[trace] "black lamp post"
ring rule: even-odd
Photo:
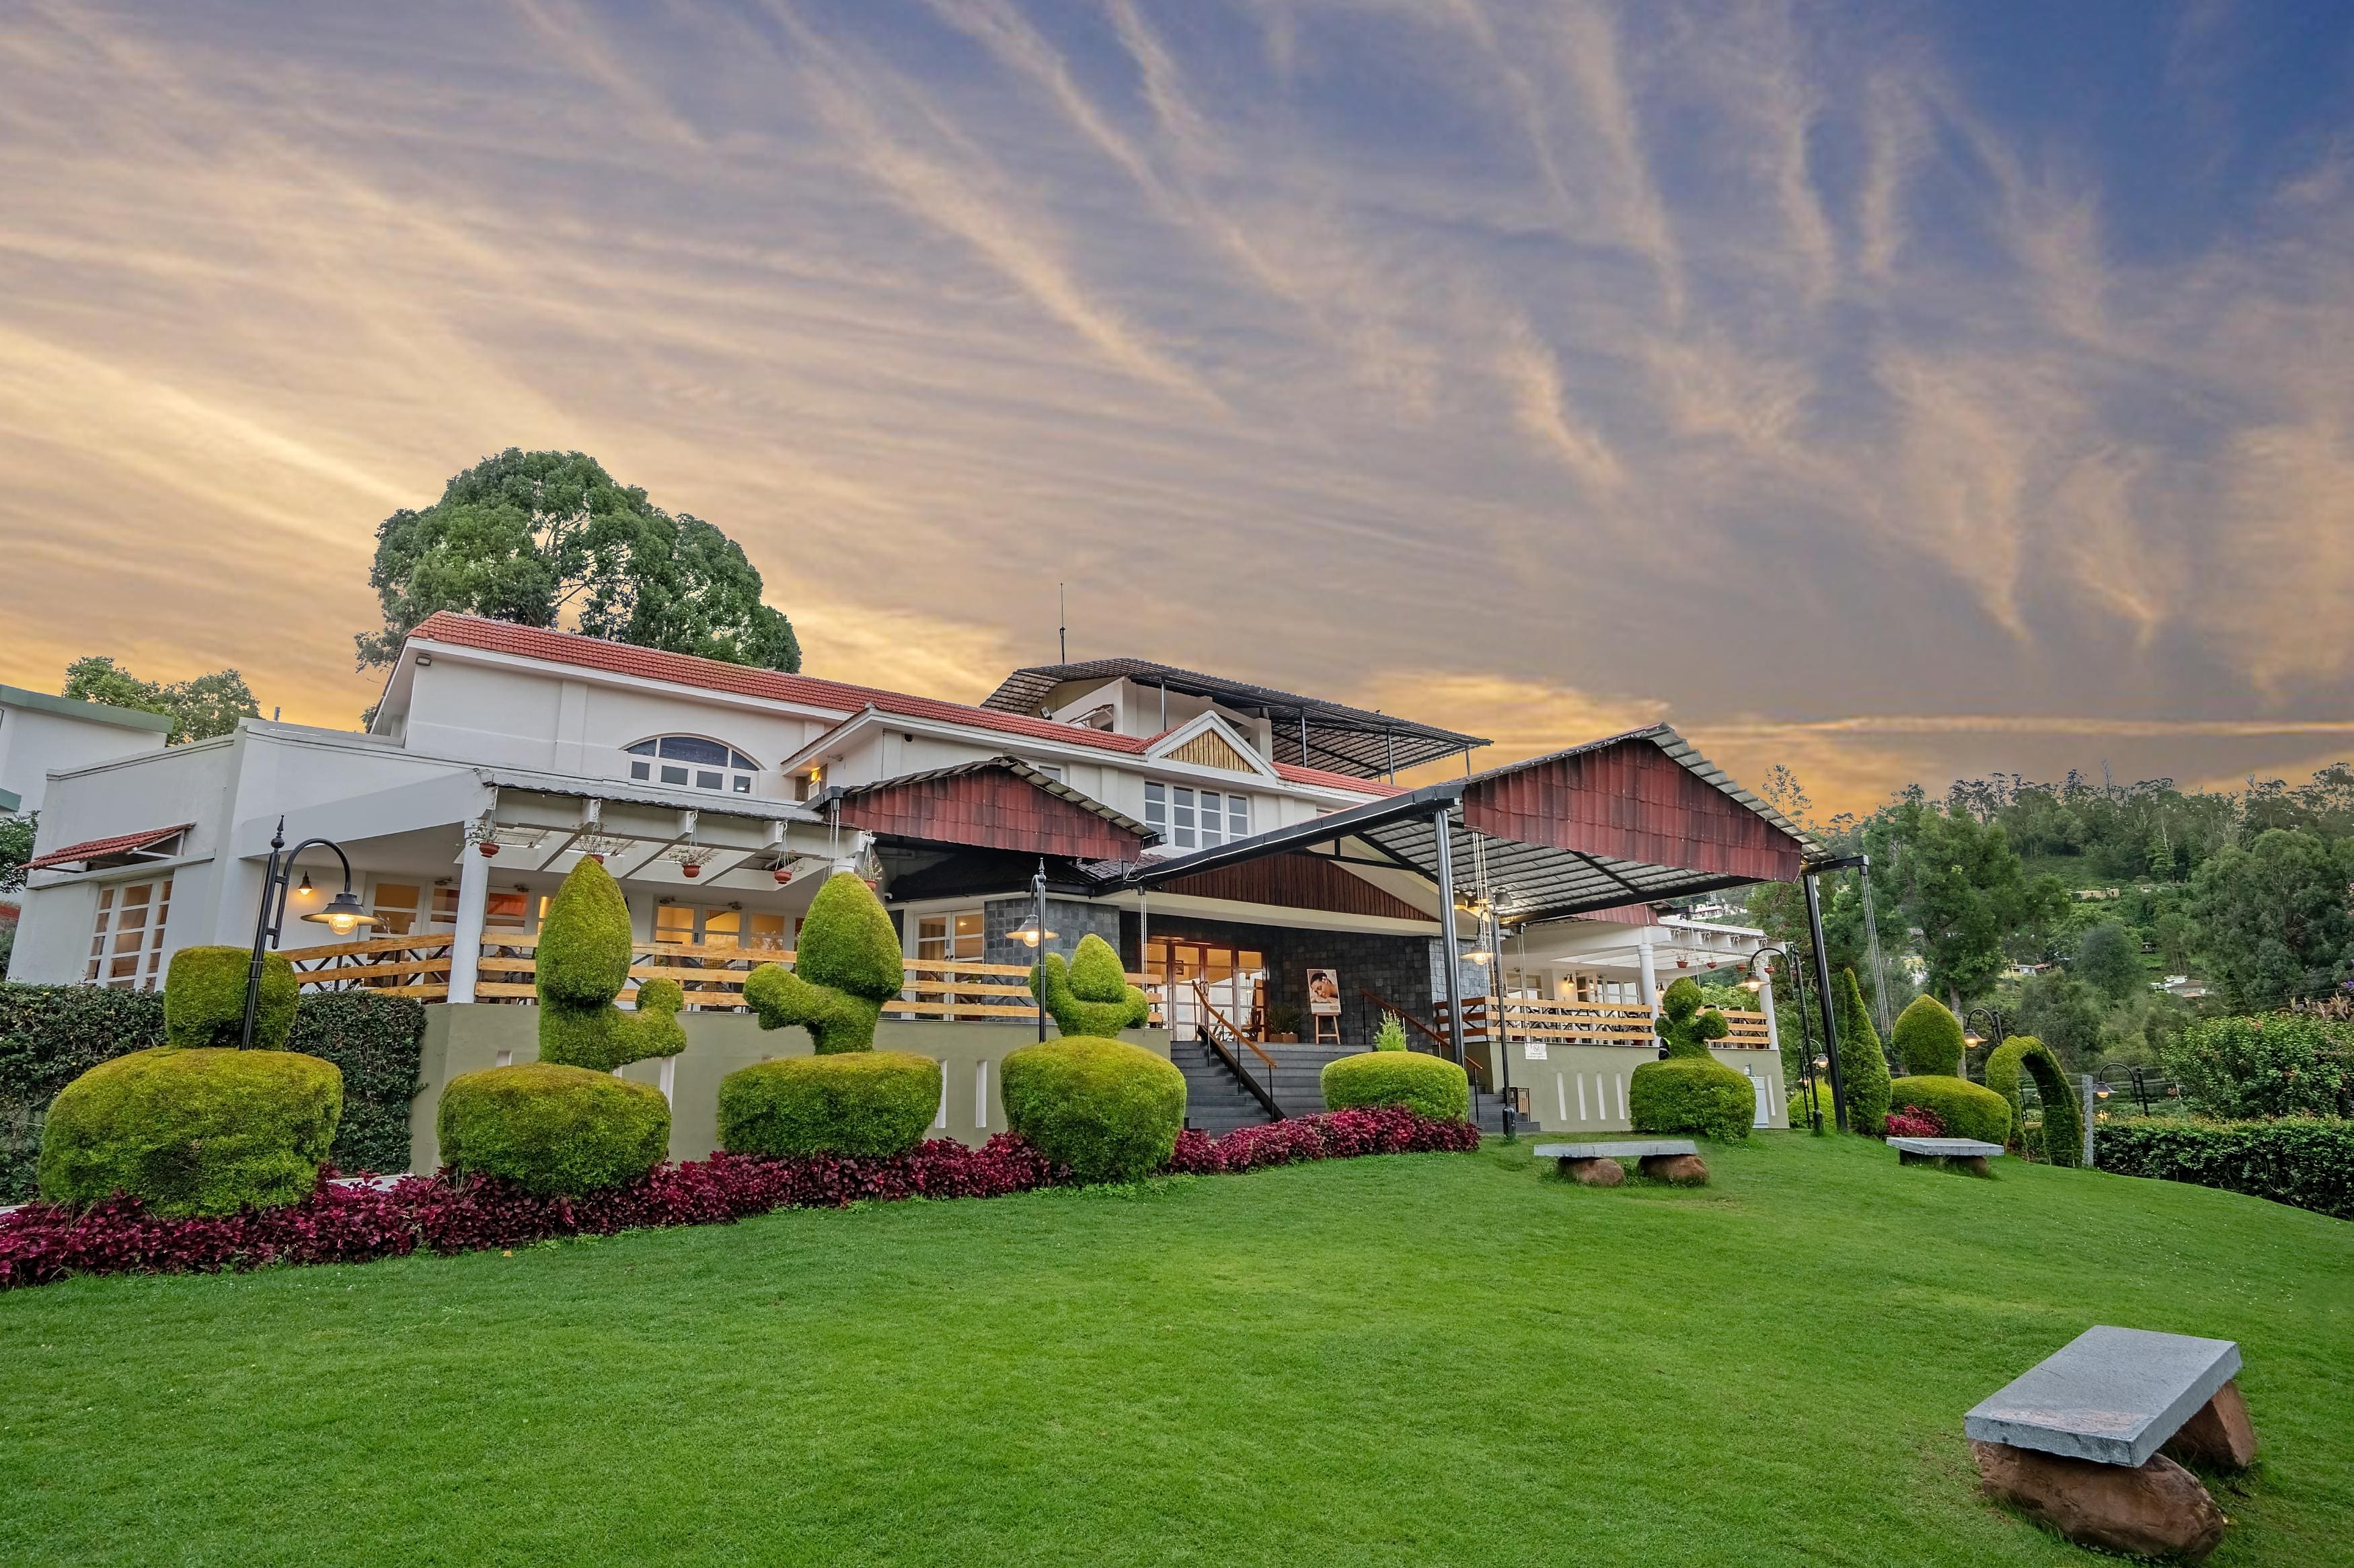
[[[1973,1049],[1984,1044],[1998,1050],[2011,1033],[2008,1017],[1999,1008],[1988,1004],[1969,1009],[1964,1017],[1965,1032],[1964,1041],[1967,1048]],[[1981,1033],[1974,1023],[1982,1017],[1986,1020],[1985,1032]],[[1967,1076],[1966,1060],[1963,1076]]]
[[[249,972],[241,1032],[241,1048],[250,1048],[257,1017],[266,948],[275,948],[281,935],[294,860],[305,850],[317,845],[334,851],[343,867],[344,885],[325,908],[301,916],[304,921],[326,925],[340,937],[376,922],[361,907],[352,890],[350,863],[343,849],[332,841],[315,836],[288,849],[284,848],[282,816],[270,842]]]
[[[1769,945],[1753,952],[1744,968],[1748,977],[1740,983],[1754,994],[1762,990],[1767,980],[1757,972],[1758,965],[1770,955],[1781,957],[1796,989],[1796,1012],[1800,1024],[1802,1053],[1806,1067],[1803,1084],[1811,1130],[1819,1137],[1823,1132],[1823,1121],[1814,1077],[1818,1065],[1828,1066],[1831,1072],[1835,1112],[1839,1102],[1840,1086],[1836,1059],[1828,1053],[1819,1058],[1813,1047],[1808,1024],[1808,1001],[1803,966],[1787,945]]]
[[[1047,928],[1046,907],[1046,874],[1044,859],[1041,857],[1030,885],[1034,904],[1032,927],[1009,933],[1013,939],[1021,941],[1038,952],[1037,1038],[1042,1044],[1045,1039],[1046,1011],[1044,996],[1044,986],[1043,964],[1044,945],[1058,936]]]

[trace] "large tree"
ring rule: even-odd
[[[419,511],[398,510],[381,524],[369,583],[378,591],[385,626],[355,638],[361,668],[392,663],[406,635],[430,614],[447,609],[549,629],[568,623],[586,634],[671,652],[790,672],[800,669],[801,649],[787,617],[761,602],[762,580],[739,546],[711,523],[653,507],[642,490],[620,484],[585,453],[508,450],[452,477],[437,503]]]
[[[2236,1010],[2276,1007],[2295,999],[2321,995],[2354,975],[2354,916],[2349,911],[2349,884],[2354,881],[2354,838],[2330,842],[2302,829],[2264,830],[2247,848],[2230,847],[2200,864],[2194,881],[2190,912],[2199,927],[2210,975],[2228,1005]]]
[[[2113,1003],[2126,1002],[2146,987],[2138,943],[2122,922],[2105,918],[2084,930],[2079,938],[2071,971]]]
[[[141,680],[109,656],[89,656],[69,664],[61,694],[69,698],[154,713],[173,720],[166,744],[175,745],[232,733],[240,718],[260,717],[259,703],[237,669],[223,669],[177,683],[162,683]]]

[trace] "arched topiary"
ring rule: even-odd
[[[774,963],[758,966],[746,981],[744,996],[764,1030],[799,1025],[809,1030],[817,1054],[870,1051],[883,1003],[896,999],[906,983],[899,938],[880,902],[862,879],[847,873],[836,873],[819,890],[803,922],[791,972]]]
[[[1069,1166],[1082,1182],[1135,1181],[1166,1165],[1183,1124],[1187,1092],[1183,1075],[1168,1060],[1137,1045],[1080,1034],[1023,1048],[1006,1055],[1001,1067],[1001,1095],[1010,1127],[1056,1163]]]
[[[1907,1006],[1895,1022],[1892,1037],[1896,1055],[1910,1075],[1957,1076],[1965,1048],[1964,1031],[1952,1012],[1935,997],[1923,994]]]
[[[1081,938],[1067,969],[1060,954],[1047,954],[1031,970],[1027,984],[1034,997],[1039,997],[1064,1036],[1116,1038],[1123,1029],[1143,1027],[1150,1016],[1150,1001],[1142,990],[1127,982],[1117,952],[1101,937],[1089,933]]]
[[[1377,1044],[1375,1050],[1332,1060],[1320,1070],[1320,1084],[1326,1106],[1332,1110],[1397,1106],[1437,1119],[1462,1121],[1469,1117],[1469,1095],[1467,1072],[1461,1065],[1430,1054],[1416,1053],[1402,1045],[1392,1050]]]
[[[2083,1120],[2075,1092],[2055,1054],[2035,1036],[2017,1035],[2007,1038],[1990,1055],[1986,1065],[1987,1086],[2007,1101],[2010,1116],[2009,1143],[2024,1150],[2026,1134],[2020,1089],[2022,1070],[2033,1078],[2042,1105],[2041,1147],[2044,1159],[2053,1165],[2073,1167],[2082,1164]]]
[[[1729,1029],[1721,1012],[1705,1007],[1699,984],[1687,976],[1673,982],[1663,994],[1656,1030],[1668,1053],[1667,1059],[1640,1065],[1631,1075],[1628,1088],[1630,1122],[1637,1132],[1691,1133],[1723,1139],[1745,1138],[1755,1119],[1755,1091],[1748,1077],[1716,1061],[1709,1053],[1710,1043],[1725,1037]]]
[[[223,946],[184,947],[174,955],[167,971],[164,997],[166,1039],[170,1045],[185,1049],[237,1048],[241,1044],[245,997],[250,970],[250,949]],[[286,955],[266,951],[252,1044],[254,1049],[282,1050],[291,1029],[299,1001],[299,982]]]
[[[720,1145],[729,1152],[785,1157],[826,1153],[848,1156],[880,1156],[899,1153],[920,1142],[940,1107],[943,1071],[937,1059],[912,1053],[869,1050],[769,1060],[729,1074],[721,1083],[718,1099],[718,1131]]]
[[[1906,1107],[1935,1111],[1947,1136],[1997,1144],[2008,1142],[2011,1111],[1999,1093],[1951,1075],[1914,1074],[1892,1080],[1889,1109]]]
[[[580,1067],[540,1060],[453,1077],[444,1089],[436,1115],[441,1162],[458,1174],[504,1177],[539,1196],[574,1196],[637,1181],[663,1160],[667,1153],[671,1119],[668,1103],[657,1087]]]
[[[163,1047],[136,1052],[101,1064],[69,1083],[51,1104],[44,1126],[37,1176],[42,1194],[51,1202],[86,1205],[122,1191],[164,1216],[222,1215],[300,1202],[316,1189],[319,1167],[329,1153],[342,1110],[343,1075],[334,1065],[299,1052]]]
[[[1853,969],[1843,969],[1837,990],[1837,1013],[1840,1079],[1850,1130],[1872,1137],[1880,1137],[1888,1107],[1891,1080],[1886,1056],[1865,1005]]]
[[[635,1014],[623,1012],[613,1001],[627,984],[632,947],[629,911],[619,885],[599,862],[585,856],[559,886],[544,917],[535,954],[541,1062],[605,1072],[647,1058],[674,1055],[685,1048],[685,1035],[677,1015],[684,1003],[684,989],[673,980],[650,980],[639,988]]]

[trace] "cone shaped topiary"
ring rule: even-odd
[[[2037,1036],[2010,1035],[1991,1054],[1986,1065],[1987,1087],[2005,1099],[2009,1114],[2009,1141],[2013,1148],[2028,1148],[2020,1084],[2022,1071],[2034,1080],[2042,1108],[2042,1125],[2038,1148],[2045,1160],[2056,1166],[2073,1167],[2083,1163],[2083,1118],[2076,1096],[2056,1055]]]
[[[1172,1063],[1141,1047],[1102,1037],[1076,1035],[1020,1049],[1005,1056],[1001,1068],[1001,1095],[1010,1127],[1056,1163],[1068,1166],[1082,1182],[1134,1181],[1166,1165],[1184,1120],[1187,1083]]]
[[[1666,989],[1656,1027],[1669,1057],[1637,1067],[1628,1081],[1628,1111],[1633,1130],[1654,1133],[1690,1133],[1723,1139],[1745,1138],[1755,1118],[1755,1093],[1748,1077],[1715,1060],[1709,1053],[1710,1042],[1726,1037],[1729,1029],[1721,1012],[1704,1007],[1700,986],[1689,977],[1679,979]]]
[[[1889,1104],[1890,1076],[1886,1056],[1865,1006],[1852,969],[1843,969],[1837,989],[1838,1058],[1850,1130],[1875,1138],[1881,1135]]]
[[[1946,1007],[1935,998],[1924,993],[1905,1008],[1893,1026],[1892,1040],[1897,1057],[1910,1075],[1956,1076],[1965,1053],[1965,1037],[1961,1023]]]
[[[1028,984],[1034,997],[1039,997],[1065,1037],[1116,1038],[1123,1029],[1143,1027],[1150,1017],[1150,1001],[1140,988],[1127,983],[1117,952],[1100,937],[1090,933],[1081,938],[1067,970],[1060,955],[1049,954],[1031,969]]]
[[[179,1048],[237,1048],[241,1044],[244,1004],[251,961],[250,949],[221,946],[184,947],[172,957],[164,997],[167,1044]],[[274,951],[265,953],[252,1046],[263,1050],[283,1050],[298,1004],[298,980],[286,955]]]
[[[652,980],[639,987],[635,1014],[623,1012],[613,1002],[627,983],[632,946],[629,910],[617,883],[598,860],[584,856],[551,899],[537,944],[535,984],[540,1006],[540,1061],[606,1073],[634,1061],[676,1054],[685,1048],[685,1035],[677,1015],[684,1004],[684,989],[673,980]]]
[[[745,982],[744,998],[766,1030],[799,1025],[808,1030],[818,1055],[870,1050],[883,1002],[896,999],[906,983],[899,938],[878,898],[861,878],[844,872],[831,875],[813,899],[798,939],[793,970],[773,963],[758,967]]]

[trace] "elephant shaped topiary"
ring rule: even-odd
[[[1031,969],[1028,984],[1033,996],[1039,998],[1064,1036],[1117,1038],[1123,1030],[1143,1027],[1150,1018],[1150,1001],[1142,989],[1128,983],[1117,953],[1101,937],[1090,933],[1081,938],[1067,969],[1060,954],[1049,954]]]
[[[798,938],[793,970],[773,963],[761,965],[746,980],[743,995],[765,1030],[798,1025],[808,1030],[818,1055],[871,1050],[882,1005],[897,997],[906,982],[899,938],[880,901],[860,877],[838,872],[828,879],[812,901]]]
[[[761,965],[746,982],[745,996],[765,1031],[799,1025],[810,1032],[815,1054],[765,1061],[729,1074],[719,1086],[719,1143],[730,1152],[783,1157],[811,1155],[883,1156],[902,1152],[920,1141],[942,1104],[942,1070],[938,1060],[919,1054],[873,1049],[882,1005],[896,998],[905,982],[898,937],[878,898],[861,878],[846,873],[831,876],[813,900],[801,929],[791,972],[776,964]]]
[[[1710,1043],[1726,1037],[1729,1029],[1721,1012],[1705,1007],[1699,984],[1683,977],[1666,989],[1655,1029],[1665,1046],[1668,1057],[1636,1067],[1628,1082],[1628,1111],[1633,1130],[1649,1133],[1690,1133],[1726,1140],[1746,1137],[1755,1118],[1755,1094],[1750,1078],[1716,1061],[1709,1053]]]
[[[295,974],[283,955],[266,953],[252,1049],[239,1050],[250,951],[234,947],[196,947],[175,954],[164,984],[165,1045],[115,1057],[81,1075],[57,1096],[45,1118],[38,1170],[40,1191],[51,1202],[83,1205],[125,1192],[164,1217],[215,1216],[297,1202],[312,1193],[341,1119],[344,1086],[340,1069],[321,1058],[283,1049],[299,1001]]]
[[[636,1013],[623,1012],[614,1002],[629,980],[632,943],[629,909],[618,884],[599,861],[584,856],[553,896],[542,923],[536,955],[535,987],[540,1005],[539,1060],[605,1073],[640,1060],[674,1055],[685,1049],[685,1034],[677,1016],[684,1004],[684,989],[673,979],[648,980],[638,989]]]

